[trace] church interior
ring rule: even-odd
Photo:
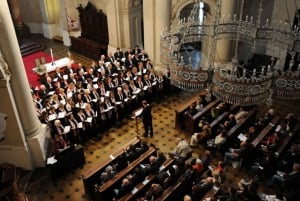
[[[261,200],[298,201],[300,193],[299,189],[300,173],[299,100],[300,52],[299,45],[300,1],[278,0],[128,0],[115,1],[93,0],[54,0],[34,1],[4,0],[0,10],[0,96],[0,168],[0,201],[77,200],[150,200],[257,201]],[[143,112],[143,99],[151,106],[153,131],[148,129]],[[130,156],[132,146],[140,154]],[[156,158],[154,171],[151,158]],[[109,166],[112,177],[107,177]],[[162,155],[163,161],[157,161]]]

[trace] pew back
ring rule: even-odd
[[[187,109],[198,100],[200,96],[203,96],[208,92],[204,91],[200,91],[202,92],[198,93],[186,102],[183,103],[178,106],[175,111],[175,128],[179,130],[181,130],[181,128],[184,118],[184,114]]]
[[[196,130],[198,126],[198,124],[202,116],[203,118],[207,113],[211,111],[210,110],[221,102],[221,100],[217,99],[208,104],[200,111],[195,114],[196,115],[191,116],[187,116],[185,119],[185,123],[187,130],[190,134],[192,134],[197,131]]]
[[[273,130],[275,129],[275,127],[279,122],[281,117],[279,115],[275,115],[277,116],[274,116],[270,123],[265,127],[253,141],[252,143],[254,147],[258,147],[257,146],[265,137],[266,136]]]
[[[134,138],[125,144],[119,149],[117,151],[110,155],[111,156],[104,161],[99,164],[98,164],[89,169],[82,175],[82,179],[85,192],[86,196],[90,198],[91,199],[93,199],[94,185],[98,183],[101,174],[107,166],[113,163],[119,156],[123,154],[125,149],[131,144],[136,145],[139,143],[140,143],[140,139],[137,137]]]
[[[149,161],[147,161],[151,155],[156,155],[156,148],[152,147],[150,147],[149,150],[144,153],[138,158],[129,164],[127,168],[119,172],[110,180],[106,182],[100,186],[97,186],[96,193],[95,191],[95,196],[97,201],[104,201],[108,199],[109,197],[112,198],[113,196],[113,188],[117,187],[116,184],[121,183],[121,180],[127,175],[136,167],[141,164]]]

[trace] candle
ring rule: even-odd
[[[53,62],[53,52],[51,47],[50,50],[51,59]]]

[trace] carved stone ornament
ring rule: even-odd
[[[0,79],[10,80],[11,74],[8,68],[8,65],[5,60],[1,52],[1,49],[0,52]]]

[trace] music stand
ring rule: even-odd
[[[134,111],[133,112],[134,116],[136,120],[136,128],[137,136],[139,134],[138,129],[138,117],[140,117],[142,113],[143,109],[144,108],[140,108]]]

